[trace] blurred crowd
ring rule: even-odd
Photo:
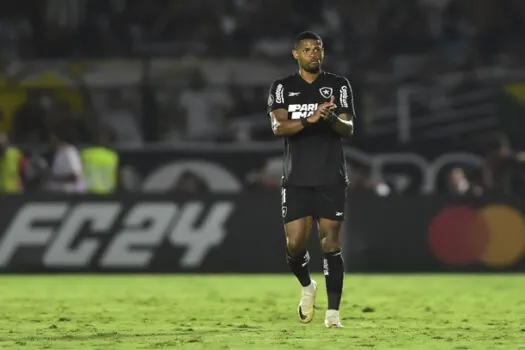
[[[23,149],[11,143],[7,134],[0,132],[0,193],[12,193],[49,191],[67,193],[90,193],[102,195],[118,192],[130,192],[148,190],[141,183],[132,167],[122,165],[120,161],[120,154],[112,147],[114,143],[114,134],[110,128],[104,127],[97,128],[95,133],[90,133],[74,120],[65,118],[57,118],[48,126],[27,135],[46,138],[51,147],[44,151],[40,149]],[[525,194],[525,152],[514,150],[507,135],[496,133],[487,137],[480,152],[483,156],[481,164],[469,166],[460,162],[450,164],[442,168],[435,180],[434,193],[448,194],[457,196],[514,195]],[[352,161],[347,164],[350,175],[349,191],[355,194],[374,194],[380,196],[406,195],[424,193],[422,180],[417,178],[423,176],[415,168],[405,173],[398,170],[390,171],[386,170],[373,174],[369,165]],[[204,194],[212,192],[214,178],[202,173],[206,168],[189,168],[182,172],[174,171],[171,184],[154,185],[163,191],[188,195]],[[282,157],[272,157],[267,159],[266,163],[241,177],[241,186],[244,190],[279,189],[281,180],[282,164]],[[90,142],[82,147],[79,141],[83,136]]]
[[[438,115],[451,124],[458,118],[453,106],[458,95],[475,93],[477,97],[467,96],[464,103],[466,112],[476,124],[494,117],[492,82],[477,77],[467,79],[463,73],[472,72],[481,67],[525,69],[525,2],[520,0],[406,0],[401,3],[389,0],[319,0],[306,3],[302,0],[43,0],[20,0],[0,2],[0,70],[19,60],[52,59],[60,60],[161,57],[215,60],[242,59],[294,68],[290,53],[294,36],[305,29],[316,31],[324,38],[327,55],[326,68],[349,77],[354,87],[359,122],[357,135],[352,144],[359,147],[371,144],[391,149],[397,147],[397,140],[372,138],[371,125],[386,115],[396,118],[399,111],[398,88],[404,83],[421,92],[410,103],[411,115],[418,124],[425,125],[421,117]],[[81,106],[73,105],[63,92],[43,86],[26,90],[23,103],[11,114],[5,137],[12,144],[51,145],[58,124],[68,144],[137,147],[152,143],[167,145],[190,141],[265,141],[274,139],[264,114],[267,91],[273,75],[265,83],[242,84],[232,79],[220,84],[213,83],[203,71],[192,67],[174,83],[165,84],[142,82],[133,86],[74,90],[80,96]],[[520,183],[521,159],[518,152],[510,151],[509,140],[501,137],[489,149],[477,150],[485,159],[485,169],[481,172],[459,167],[448,171],[443,187],[454,193],[486,193],[493,188],[509,191]],[[370,178],[368,168],[354,166],[352,188],[372,190],[382,195],[402,192],[403,185]],[[276,183],[274,170],[268,177],[263,169],[249,180],[262,186]],[[203,188],[197,178],[190,174],[179,182],[193,188]],[[0,88],[0,95],[10,89],[9,83]],[[9,118],[0,106],[0,120]]]
[[[319,0],[306,3],[300,0],[281,1],[277,0],[162,0],[151,2],[136,0],[69,0],[66,5],[59,0],[22,0],[15,2],[3,2],[2,39],[23,57],[105,57],[136,55],[144,52],[179,55],[207,55],[213,57],[262,55],[267,57],[280,58],[289,56],[291,41],[296,33],[309,28],[326,37],[326,43],[332,54],[345,56],[352,61],[375,65],[380,61],[402,53],[425,53],[438,51],[454,60],[477,52],[482,60],[490,60],[502,53],[518,53],[523,51],[523,45],[518,45],[525,32],[525,6],[521,0],[405,0],[402,4],[386,0]]]
[[[476,196],[520,195],[525,194],[525,153],[513,148],[509,139],[505,134],[496,132],[490,135],[486,135],[479,152],[482,156],[481,164],[475,166],[454,162],[442,168],[435,180],[434,189],[435,193],[457,196]],[[347,166],[350,177],[349,191],[354,194],[374,194],[382,197],[401,195],[411,195],[424,193],[420,174],[417,169],[403,170],[398,169],[391,171],[386,170],[374,175],[370,166],[366,164],[350,161]],[[247,183],[250,188],[279,188],[283,161],[279,158],[271,158],[259,169],[249,174],[247,178]]]
[[[67,125],[69,142],[79,145],[84,145],[93,143],[102,130],[110,134],[114,143],[118,139],[120,145],[133,146],[143,146],[138,115],[132,112],[138,109],[133,107],[133,102],[119,89],[104,92],[104,103],[95,104],[96,98],[87,94],[82,98],[83,104],[82,108],[73,108],[70,99],[62,98],[53,89],[27,89],[23,103],[14,111],[9,132],[10,139],[13,143],[31,145],[43,145],[50,144],[52,132],[56,124]]]
[[[362,124],[366,125],[396,104],[396,90],[400,83],[420,83],[435,86],[442,84],[443,73],[468,71],[481,66],[525,67],[525,48],[521,43],[525,33],[525,4],[519,0],[406,0],[401,4],[387,0],[321,0],[305,3],[299,0],[161,0],[148,2],[139,0],[71,0],[66,3],[60,0],[22,0],[0,4],[0,40],[2,44],[1,59],[4,63],[19,59],[63,59],[129,57],[196,57],[216,60],[224,58],[240,58],[260,60],[293,66],[290,54],[294,36],[304,29],[316,30],[324,39],[328,54],[327,69],[349,76],[354,86]],[[149,90],[138,90],[140,97],[130,99],[144,103],[121,119],[134,121],[128,133],[138,142],[142,139],[172,143],[196,139],[223,141],[254,139],[267,140],[272,138],[267,127],[253,128],[248,134],[240,125],[247,122],[259,126],[269,83],[274,77],[268,77],[268,83],[248,86],[234,82],[218,86],[211,84],[200,71],[192,72],[176,87],[149,86]],[[477,79],[455,85],[444,93],[443,98],[450,98],[461,92],[484,87]],[[428,99],[414,102],[413,113],[425,115],[432,112]],[[155,125],[145,127],[145,118]]]

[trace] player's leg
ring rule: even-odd
[[[312,217],[308,216],[285,223],[286,245],[286,254],[287,262],[291,270],[297,278],[300,283],[303,287],[310,285],[311,281],[308,265],[310,259],[307,247],[312,225]]]
[[[308,264],[310,259],[309,254],[307,249],[312,225],[312,211],[313,193],[310,189],[298,188],[282,188],[282,212],[286,237],[286,260],[291,270],[298,280],[302,287],[302,293],[298,308],[298,315],[301,322],[307,323],[311,321],[315,311],[314,307],[317,288],[316,282],[311,279]]]
[[[343,287],[344,275],[344,262],[342,256],[340,235],[345,213],[346,189],[343,185],[331,188],[320,190],[317,196],[317,204],[318,228],[321,246],[324,255],[323,264],[323,271],[325,276],[328,305],[325,320],[325,326],[330,327],[342,327],[339,315],[339,311]]]
[[[324,218],[319,218],[319,232],[322,250],[324,255],[323,264],[323,271],[325,276],[328,305],[324,324],[328,327],[342,327],[340,320],[339,311],[343,287],[344,275],[344,265],[340,242],[340,233],[342,225],[342,221],[336,221]]]

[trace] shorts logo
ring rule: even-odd
[[[435,256],[443,263],[456,266],[467,266],[479,263],[492,267],[510,267],[517,263],[525,255],[525,221],[522,213],[511,206],[498,204],[490,205],[477,209],[466,206],[448,206],[435,215],[430,223],[428,231],[428,245]]]
[[[276,103],[280,103],[278,104],[284,103],[284,89],[282,84],[278,84],[276,90],[275,94],[276,96],[276,100],[275,98]]]
[[[322,97],[326,98],[330,98],[333,94],[333,89],[330,87],[323,87],[319,89],[319,91]]]
[[[268,102],[267,102],[269,107],[271,107],[272,106],[274,102],[274,98],[272,94],[270,94],[268,98]]]
[[[287,214],[287,206],[282,206],[282,217],[285,218]]]
[[[340,103],[341,107],[348,108],[348,87],[345,85],[343,85],[340,89]]]

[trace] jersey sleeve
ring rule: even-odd
[[[343,113],[347,113],[351,115],[355,118],[356,116],[354,105],[353,91],[350,82],[345,78],[341,78],[337,88],[337,97],[335,103],[337,106],[336,110],[336,114],[339,115]]]
[[[282,82],[278,80],[273,82],[270,89],[267,104],[267,110],[268,114],[273,111],[279,109],[286,109],[286,106],[284,98],[284,86]]]

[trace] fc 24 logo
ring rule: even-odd
[[[83,268],[95,263],[102,268],[143,268],[148,266],[154,256],[156,249],[167,240],[174,246],[181,246],[186,248],[180,262],[181,266],[188,268],[200,266],[210,249],[222,243],[226,235],[225,224],[234,209],[234,204],[228,201],[213,203],[207,212],[203,203],[196,201],[180,205],[170,202],[137,203],[125,211],[123,204],[116,202],[96,202],[74,203],[58,202],[25,204],[19,209],[6,230],[0,242],[0,268],[8,265],[18,250],[24,247],[45,247],[41,260],[43,265],[54,268]],[[103,235],[112,235],[111,240],[106,245],[102,241]]]

